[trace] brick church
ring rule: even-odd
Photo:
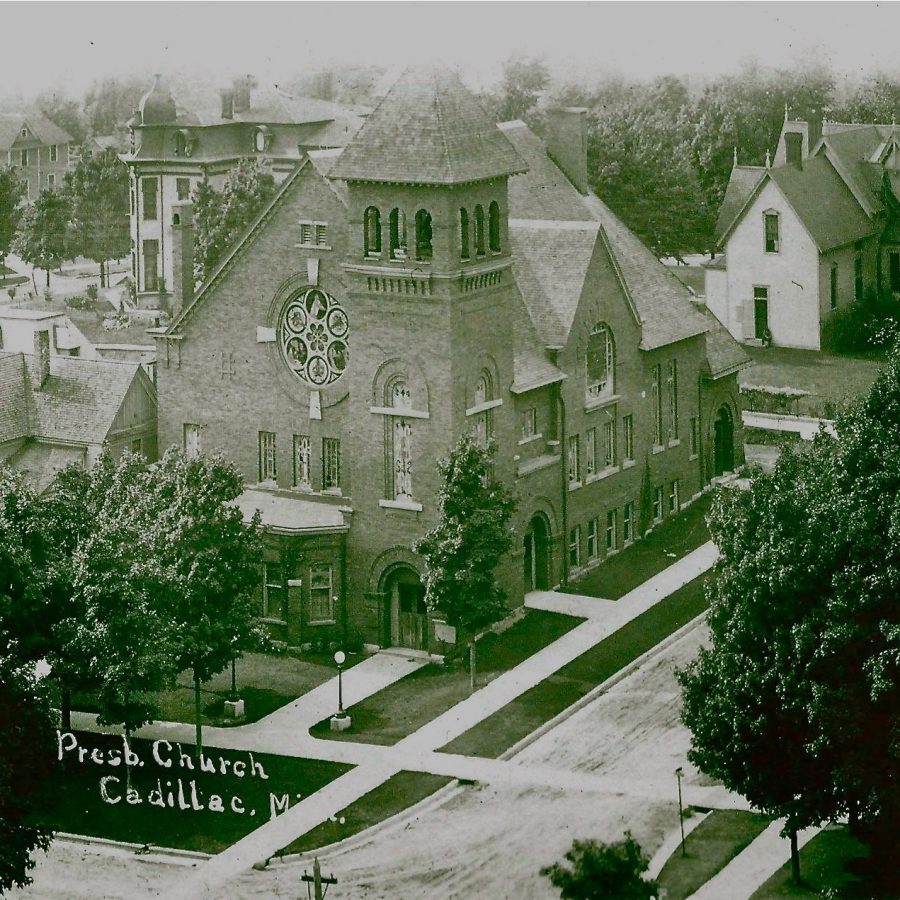
[[[514,521],[516,548],[499,568],[512,605],[521,605],[526,591],[560,585],[627,545],[743,460],[736,372],[748,362],[741,348],[587,187],[585,111],[570,108],[552,114],[547,144],[519,121],[495,125],[453,73],[408,73],[396,83],[345,148],[309,152],[286,179],[268,207],[158,340],[160,446],[182,443],[189,452],[221,452],[243,470],[248,486],[239,503],[248,516],[260,509],[268,540],[259,602],[274,636],[292,646],[353,635],[369,644],[444,651],[453,631],[426,610],[413,542],[436,522],[437,462],[466,430],[497,447],[495,470],[519,499]],[[172,207],[177,268],[190,268],[191,208],[188,202]]]

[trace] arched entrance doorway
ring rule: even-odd
[[[428,650],[428,621],[424,587],[421,583],[418,573],[409,566],[401,565],[390,570],[385,577],[382,589],[386,599],[386,628],[389,645],[424,650]]]
[[[524,580],[526,593],[533,590],[549,590],[550,533],[549,524],[545,515],[538,513],[532,517],[524,538]]]
[[[719,476],[726,472],[734,471],[734,427],[732,415],[728,407],[724,405],[718,411],[714,424],[714,457],[715,475]]]

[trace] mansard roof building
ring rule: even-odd
[[[707,265],[706,294],[708,306],[739,342],[821,350],[823,327],[834,312],[863,296],[869,289],[888,290],[900,295],[900,225],[897,192],[900,185],[900,129],[895,125],[872,125],[794,121],[786,117],[776,153],[769,166],[734,165],[717,220],[716,241],[724,255]]]
[[[437,520],[437,464],[464,431],[496,445],[495,472],[516,495],[515,548],[499,569],[513,607],[529,592],[566,582],[633,542],[743,460],[736,372],[748,362],[742,350],[586,185],[584,110],[560,112],[546,144],[521,121],[495,125],[454,73],[408,73],[395,84],[344,149],[310,150],[286,178],[271,203],[159,338],[160,446],[182,442],[189,453],[221,451],[243,470],[249,487],[239,502],[248,515],[259,508],[268,537],[259,608],[277,638],[293,646],[359,634],[367,644],[444,652],[454,634],[424,606],[421,561],[411,546]],[[175,267],[189,268],[191,209],[179,207]]]

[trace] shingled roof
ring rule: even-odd
[[[732,170],[723,200],[718,213],[715,230],[715,240],[720,242],[764,176],[766,171],[765,167],[749,166],[734,166]]]
[[[22,127],[27,125],[29,129],[41,144],[61,144],[73,142],[72,136],[44,116],[38,113],[23,114],[19,113],[0,113],[0,150],[9,150],[18,138]]]
[[[444,70],[410,70],[402,75],[367,119],[332,171],[331,177],[351,181],[446,185],[469,183],[523,172],[526,166],[520,156],[455,73]]]

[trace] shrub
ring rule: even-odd
[[[85,311],[91,311],[95,310],[95,300],[85,295],[76,295],[66,298],[65,304],[67,308]]]
[[[864,294],[862,299],[834,312],[823,327],[823,343],[826,349],[834,353],[845,354],[861,353],[877,348],[885,348],[894,342],[900,321],[897,306],[890,293],[871,286]]]
[[[86,287],[85,294],[86,298],[92,301],[96,301],[99,295],[99,290],[97,284],[91,284]]]

